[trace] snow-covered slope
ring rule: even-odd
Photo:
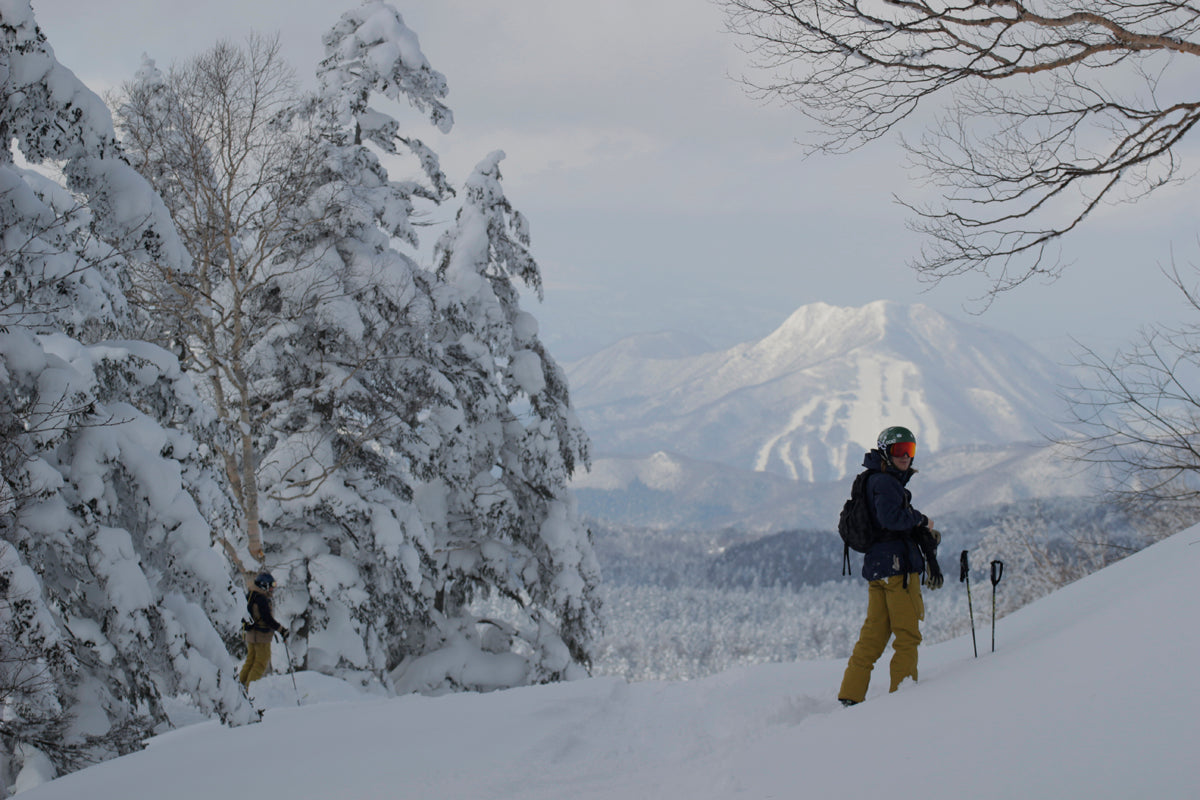
[[[881,301],[859,308],[841,308],[823,304],[803,306],[766,338],[717,352],[696,353],[657,334],[653,343],[632,339],[567,366],[573,401],[600,454],[643,455],[659,450],[808,481],[835,480],[853,471],[882,426],[901,423],[916,430],[924,454],[966,444],[1003,444],[1040,439],[1045,432],[1057,432],[1058,387],[1065,381],[1058,367],[1012,336],[981,326],[954,321],[923,305],[906,306]]]
[[[1195,797],[1195,743],[1200,740],[1200,696],[1195,677],[1200,660],[1200,634],[1190,599],[1200,561],[1200,527],[1185,531],[998,621],[994,654],[988,630],[979,630],[980,656],[973,659],[970,635],[922,649],[921,680],[890,696],[878,674],[866,704],[843,710],[834,699],[844,664],[840,660],[757,666],[687,683],[629,683],[611,677],[480,695],[353,699],[347,687],[311,673],[297,676],[305,707],[298,707],[289,677],[279,675],[254,685],[260,701],[272,706],[261,724],[230,730],[208,722],[162,736],[146,750],[51,782],[21,795],[29,800],[110,800],[162,796],[178,800],[210,800],[234,795],[298,800],[425,800],[429,798],[623,800],[634,798],[855,798],[884,794],[891,798],[1174,798]],[[975,576],[976,607],[985,600],[986,578]],[[966,597],[961,583],[943,590]]]

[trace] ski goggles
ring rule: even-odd
[[[888,446],[888,453],[890,457],[907,457],[911,459],[915,457],[916,449],[916,442],[896,442]]]

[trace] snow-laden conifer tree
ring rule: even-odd
[[[563,676],[574,659],[583,660],[594,622],[594,565],[586,533],[576,521],[562,487],[582,448],[583,435],[573,423],[561,426],[565,445],[546,461],[537,435],[509,447],[529,446],[531,482],[549,487],[539,504],[503,501],[504,513],[491,513],[479,473],[498,468],[512,474],[500,451],[514,420],[502,383],[492,379],[492,357],[480,358],[503,334],[468,345],[463,336],[476,327],[463,316],[492,311],[462,295],[458,286],[423,268],[395,243],[418,244],[413,223],[416,200],[443,202],[451,192],[434,153],[417,138],[401,135],[399,119],[372,104],[378,98],[408,102],[444,132],[452,126],[444,76],[432,69],[399,14],[385,3],[369,3],[344,15],[325,38],[326,56],[318,72],[319,91],[305,110],[321,135],[325,172],[300,214],[304,221],[294,258],[339,275],[344,301],[324,309],[298,337],[311,342],[320,337],[326,358],[304,363],[324,399],[307,417],[326,416],[330,454],[342,467],[312,492],[281,472],[272,485],[288,522],[278,527],[310,532],[302,551],[308,607],[305,613],[309,665],[384,667],[400,691],[506,686]],[[523,600],[525,625],[478,624],[464,601],[492,591]],[[392,181],[378,153],[414,155],[422,180]],[[553,366],[548,393],[552,429],[565,409],[565,382]],[[532,316],[520,315],[531,348],[539,350]],[[555,547],[528,545],[543,536],[558,536]],[[340,644],[358,638],[364,642],[361,654]],[[474,569],[463,567],[469,552],[482,559]],[[479,532],[463,537],[464,526],[480,523]],[[499,359],[514,348],[498,345]]]
[[[223,634],[233,635],[241,607],[223,560],[212,546],[211,526],[229,523],[229,504],[197,435],[213,421],[171,354],[142,342],[126,340],[131,312],[120,289],[120,272],[131,259],[155,259],[186,270],[187,258],[160,200],[121,156],[108,111],[53,55],[26,0],[0,0],[0,411],[0,705],[0,778],[5,786],[36,784],[43,769],[65,770],[135,748],[148,732],[169,722],[171,710],[185,705],[241,723],[252,713],[237,687]],[[66,187],[14,162],[15,149],[30,163],[61,166]]]
[[[295,390],[279,401],[264,405],[260,484],[267,564],[276,565],[286,585],[280,612],[296,618],[295,654],[311,669],[386,681],[388,672],[412,653],[430,646],[433,543],[413,489],[433,472],[431,418],[456,401],[453,379],[439,372],[429,340],[434,275],[420,268],[411,253],[419,245],[414,222],[417,202],[438,203],[452,193],[435,155],[416,138],[399,136],[399,121],[369,105],[373,93],[411,103],[444,131],[451,126],[444,78],[430,67],[415,38],[392,8],[374,2],[344,15],[324,39],[326,55],[318,71],[318,91],[293,113],[277,120],[280,131],[313,137],[318,168],[289,178],[304,194],[289,211],[295,233],[283,244],[281,259],[297,268],[279,272],[266,288],[290,322],[272,327],[257,343],[256,352],[274,377]],[[414,153],[422,178],[392,182],[378,153]]]
[[[567,483],[574,469],[587,463],[587,439],[570,406],[565,375],[540,342],[535,318],[521,308],[517,280],[541,296],[540,272],[529,251],[528,223],[506,200],[498,165],[505,155],[497,150],[481,161],[467,181],[456,223],[438,242],[438,340],[449,343],[471,388],[461,404],[471,436],[447,438],[441,451],[440,484],[448,511],[437,526],[440,634],[458,650],[478,649],[502,653],[523,651],[530,680],[549,680],[564,677],[574,664],[589,663],[589,645],[597,632],[599,569]],[[516,625],[475,617],[471,602],[494,593],[508,600],[519,616]],[[430,679],[424,670],[410,669],[404,680],[415,685]]]

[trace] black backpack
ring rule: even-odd
[[[850,497],[844,504],[839,517],[838,530],[844,544],[843,575],[850,574],[849,550],[864,553],[881,538],[883,531],[868,504],[865,490],[867,479],[880,471],[868,468],[855,477]]]

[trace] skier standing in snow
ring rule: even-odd
[[[273,616],[273,603],[272,598],[276,582],[271,574],[264,572],[257,576],[248,596],[247,608],[251,621],[245,626],[245,638],[248,651],[246,661],[239,675],[239,680],[245,687],[265,674],[271,658],[271,641],[276,632],[285,640],[288,632]]]
[[[865,699],[873,667],[894,634],[894,655],[890,664],[890,691],[896,691],[905,677],[917,681],[918,647],[922,639],[918,624],[925,616],[919,576],[927,572],[927,584],[931,590],[942,587],[943,577],[936,559],[936,549],[941,537],[932,529],[932,520],[911,506],[911,494],[905,486],[915,472],[912,465],[916,450],[916,438],[909,429],[893,425],[880,433],[876,449],[864,454],[863,466],[871,473],[866,480],[864,498],[880,530],[876,540],[865,553],[862,575],[870,583],[867,616],[845,671],[838,697],[843,705],[854,705]]]

